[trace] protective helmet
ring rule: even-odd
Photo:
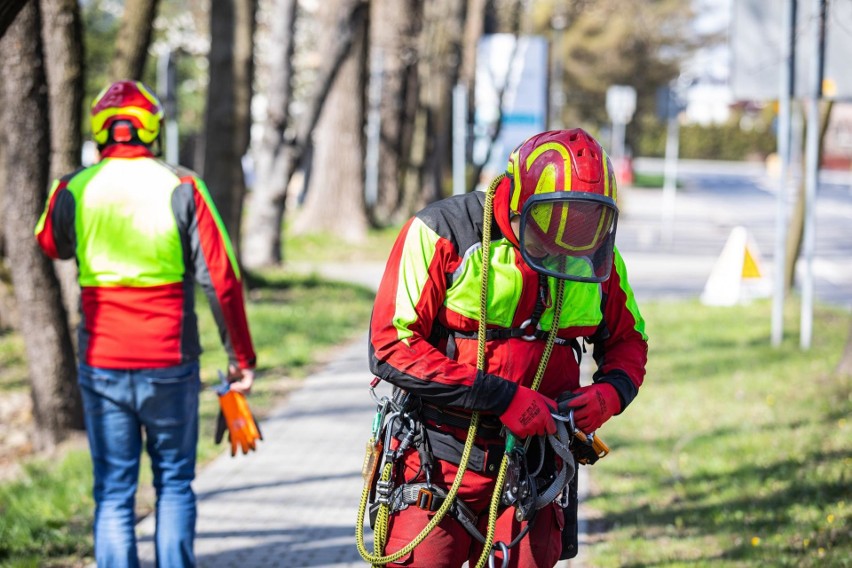
[[[586,282],[604,282],[610,275],[618,211],[616,203],[617,189],[613,168],[606,153],[595,139],[582,129],[543,132],[529,138],[513,151],[508,162],[507,174],[512,180],[510,203],[510,216],[520,216],[519,243],[522,256],[528,265],[538,272],[563,279]]]
[[[105,145],[110,139],[110,131],[113,124],[119,121],[127,121],[134,129],[139,141],[145,144],[152,144],[159,134],[161,120],[163,116],[163,107],[153,91],[139,81],[120,81],[112,84],[100,92],[93,101],[91,109],[91,123],[93,136],[98,145]]]

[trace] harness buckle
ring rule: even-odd
[[[427,511],[432,511],[432,505],[434,497],[434,493],[430,491],[426,488],[422,486],[418,492],[416,503],[417,507],[418,507]]]
[[[388,481],[378,480],[376,484],[376,491],[377,495],[376,502],[386,505],[390,504],[390,499],[393,488],[393,482],[389,480]]]
[[[520,336],[522,340],[529,341],[533,341],[537,339],[536,332],[536,325],[531,318],[523,322],[519,329],[525,334]]]

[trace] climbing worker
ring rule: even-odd
[[[161,103],[149,88],[137,81],[119,81],[108,86],[94,100],[91,109],[92,134],[99,147],[100,162],[55,180],[35,232],[39,245],[51,258],[76,259],[79,273],[82,318],[78,331],[78,376],[94,473],[95,519],[94,523],[95,557],[98,566],[138,567],[134,507],[143,441],[151,460],[156,500],[155,548],[158,566],[181,567],[194,566],[196,499],[191,484],[195,476],[200,382],[198,358],[201,352],[194,306],[196,282],[205,291],[229,359],[229,378],[233,392],[248,393],[253,385],[256,359],[246,315],[240,273],[229,239],[204,183],[193,172],[164,163],[154,155],[163,113]]]
[[[541,132],[522,143],[510,156],[507,171],[494,180],[488,189],[448,198],[427,206],[406,223],[393,246],[376,299],[370,327],[370,368],[377,378],[393,384],[393,396],[382,399],[365,465],[366,484],[360,515],[368,505],[375,532],[373,554],[365,550],[360,530],[357,540],[362,557],[374,565],[401,565],[431,568],[490,565],[548,567],[576,554],[576,526],[563,530],[567,519],[576,518],[575,456],[580,463],[593,463],[578,445],[595,442],[594,432],[631,403],[644,379],[648,340],[621,255],[614,245],[618,213],[616,180],[610,160],[598,142],[582,129]],[[580,357],[591,343],[597,368],[590,385],[580,386]],[[576,437],[561,435],[567,426]]]

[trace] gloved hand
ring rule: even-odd
[[[555,434],[556,426],[550,412],[556,408],[556,403],[551,399],[527,387],[519,386],[508,407],[499,417],[501,421],[516,437],[523,438],[535,435]]]
[[[249,450],[256,450],[256,440],[263,439],[258,426],[250,410],[247,402],[243,394],[232,390],[229,390],[219,395],[220,410],[217,422],[217,428],[215,439],[217,445],[223,439],[224,431],[228,429],[231,446],[231,455],[235,457],[238,447],[242,450],[243,454],[247,454]]]
[[[563,403],[566,408],[574,408],[574,423],[577,428],[587,434],[595,431],[612,416],[621,410],[620,399],[616,390],[612,385],[605,383],[595,383],[595,384],[583,387],[574,392],[575,396],[560,404],[560,411]]]

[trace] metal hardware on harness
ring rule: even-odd
[[[501,541],[497,541],[499,542],[494,543],[494,547],[499,548],[503,555],[503,560],[501,566],[507,566],[509,562],[509,558],[510,554],[509,548],[506,544]],[[496,551],[492,550],[489,556],[488,560],[488,564],[489,568],[496,568]]]
[[[519,336],[524,340],[529,341],[533,341],[538,339],[536,333],[538,330],[536,325],[531,318],[525,321],[520,325],[520,329],[524,331],[530,328],[532,329],[532,332]]]
[[[525,451],[516,447],[508,456],[508,462],[502,499],[502,504],[516,507],[515,516],[518,521],[529,520],[536,511],[535,505],[536,497],[535,484],[527,472]]]
[[[390,503],[390,499],[393,488],[393,481],[386,481],[378,480],[376,486],[377,484],[376,495],[377,495],[376,500],[379,503],[386,505]]]
[[[562,461],[561,468],[544,480],[537,479],[542,468],[545,457],[543,438],[538,438],[542,442],[541,461],[535,469],[531,470],[527,461],[527,450],[531,439],[528,438],[525,446],[514,446],[506,455],[507,464],[503,487],[502,504],[516,507],[515,517],[519,521],[530,520],[538,510],[557,500],[576,473],[575,461],[570,448],[570,435],[564,423],[557,422],[557,433],[546,437],[555,455]],[[539,487],[540,482],[548,484],[543,487]]]
[[[390,499],[390,508],[392,512],[406,509],[412,505],[427,511],[436,511],[446,500],[448,492],[427,483],[410,483],[395,488]],[[485,538],[477,529],[478,517],[461,499],[455,498],[448,513],[461,524],[468,532],[473,537],[481,543],[485,543]]]
[[[572,444],[572,452],[577,462],[586,465],[591,465],[600,459],[606,456],[610,451],[609,447],[594,433],[586,434],[576,427],[574,420],[574,410],[572,407],[567,416],[556,413],[552,413],[552,417],[557,421],[557,424],[567,424],[570,433],[582,446],[576,444]]]

